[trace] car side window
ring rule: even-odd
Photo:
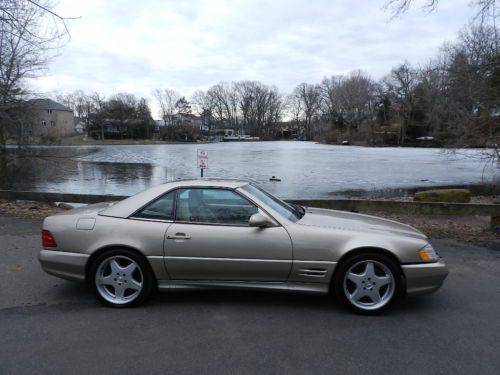
[[[249,217],[258,212],[258,207],[234,191],[225,189],[213,189],[195,188],[193,189],[180,189],[178,197],[176,216],[176,221],[189,222],[204,223],[234,225],[248,225]]]
[[[176,191],[172,191],[157,199],[148,205],[132,217],[139,218],[160,220],[174,220],[174,206]]]

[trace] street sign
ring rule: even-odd
[[[198,168],[204,169],[208,169],[208,159],[198,159]]]
[[[202,149],[198,149],[197,152],[197,167],[203,169],[208,169],[208,153],[207,151]]]

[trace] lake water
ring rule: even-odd
[[[35,155],[17,159],[16,168],[10,170],[0,183],[0,189],[10,189],[59,192],[106,194],[132,194],[170,180],[198,177],[200,172],[196,167],[196,149],[207,149],[209,157],[209,169],[205,171],[205,177],[231,177],[251,179],[282,198],[326,198],[334,196],[358,195],[375,190],[399,189],[480,183],[483,178],[485,161],[470,156],[479,155],[480,150],[467,150],[453,156],[439,149],[423,148],[378,148],[324,145],[311,142],[283,142],[278,142],[142,145],[62,147],[40,147],[29,149]],[[282,182],[269,182],[271,175],[280,178]],[[486,168],[486,176],[491,180],[492,169]]]

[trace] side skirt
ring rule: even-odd
[[[281,292],[296,292],[310,294],[327,294],[329,289],[329,284],[325,283],[298,283],[276,282],[257,282],[235,281],[213,281],[179,280],[158,280],[158,289],[161,291],[174,291],[197,290],[224,289],[237,289],[274,291]]]

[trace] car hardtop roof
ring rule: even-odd
[[[186,187],[190,186],[201,187],[222,187],[235,189],[246,185],[250,183],[251,181],[240,179],[234,179],[210,178],[199,178],[197,179],[181,179],[167,182],[164,186],[168,185],[174,187]]]
[[[100,212],[100,215],[124,218],[128,217],[149,202],[155,199],[170,190],[178,188],[203,187],[211,187],[235,189],[247,185],[250,181],[235,179],[221,179],[208,178],[204,179],[188,179],[172,181],[164,184],[153,187],[112,205],[108,208]]]

